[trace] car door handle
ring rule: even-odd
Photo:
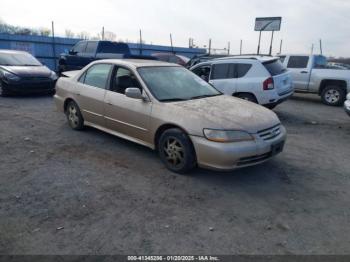
[[[302,74],[307,74],[309,72],[307,71],[301,71]]]

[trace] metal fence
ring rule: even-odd
[[[56,70],[57,60],[60,54],[66,52],[74,46],[81,39],[76,39],[68,38],[40,36],[24,35],[0,34],[0,49],[10,49],[27,51],[33,55],[46,65],[53,70]],[[133,54],[137,54],[150,55],[157,52],[171,52],[173,51],[177,54],[183,55],[192,58],[194,55],[206,53],[206,49],[193,48],[175,47],[156,45],[142,44],[142,45],[135,43],[128,43],[130,49]]]

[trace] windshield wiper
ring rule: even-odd
[[[182,101],[186,101],[189,99],[179,98],[170,98],[168,99],[162,99],[158,101],[163,102],[173,102]]]
[[[189,99],[198,99],[211,97],[223,95],[221,94],[216,94],[214,95],[201,95],[192,97]]]

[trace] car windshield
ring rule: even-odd
[[[41,66],[42,64],[35,58],[31,55],[26,53],[0,53],[0,65],[11,66]]]
[[[202,79],[186,69],[182,67],[143,67],[138,69],[139,74],[154,96],[160,101],[165,102],[189,100],[221,95],[221,93]]]
[[[275,60],[271,60],[263,63],[264,66],[272,76],[275,76],[283,73],[287,71],[287,70],[283,65],[279,59]]]

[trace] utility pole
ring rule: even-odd
[[[102,28],[102,35],[101,36],[102,40],[104,40],[105,30],[104,29],[104,25]]]
[[[320,54],[323,55],[323,49],[322,44],[322,40],[321,38],[319,42],[320,44]]]
[[[230,55],[230,42],[228,42],[228,55]]]
[[[262,31],[259,31],[259,39],[257,52],[258,56],[260,54],[260,50],[261,36]]]
[[[280,43],[280,47],[279,54],[282,54],[282,50],[283,40],[281,39]]]
[[[51,26],[52,24],[52,48],[53,54],[54,64],[55,72],[57,69],[56,53],[55,42],[55,35],[54,26],[54,22],[53,20]]]
[[[209,39],[209,47],[208,52],[210,56],[211,53],[211,47],[212,41],[213,40]]]
[[[240,40],[240,55],[242,55],[243,41],[244,40]]]
[[[142,50],[143,48],[142,44],[143,46],[142,39],[142,32],[140,28],[139,33],[140,41],[139,52],[141,56],[142,54]]]
[[[170,32],[170,37],[171,47],[172,53],[175,54],[173,44],[172,34]]]
[[[271,56],[272,54],[273,38],[274,36],[274,31],[272,31],[272,33],[270,47],[269,55]]]
[[[314,48],[314,44],[312,44],[311,51],[311,56],[313,54]]]

